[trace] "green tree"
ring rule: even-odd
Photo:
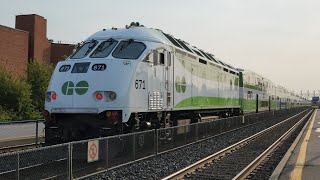
[[[16,113],[8,110],[6,110],[0,106],[0,121],[9,121],[15,119],[17,119]]]
[[[42,112],[44,109],[45,94],[47,90],[48,85],[53,71],[53,66],[48,64],[43,64],[35,62],[32,62],[28,64],[27,73],[27,82],[30,84],[32,92],[31,96],[32,102],[32,104],[37,112]]]
[[[34,113],[33,108],[30,97],[31,95],[31,88],[29,84],[24,80],[16,77],[12,75],[5,70],[0,68],[0,114],[1,112],[0,120],[8,120],[8,118],[11,120],[32,119],[36,117],[36,114]]]

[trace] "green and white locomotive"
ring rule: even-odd
[[[45,109],[44,115],[46,120],[46,142],[51,143],[63,142],[104,136],[152,128],[157,128],[178,125],[180,120],[188,119],[190,123],[199,122],[203,116],[232,116],[239,115],[243,112],[279,109],[283,103],[282,98],[287,103],[294,99],[291,95],[285,93],[285,91],[277,92],[277,87],[270,81],[253,72],[238,69],[215,58],[213,54],[206,52],[168,34],[156,29],[152,29],[141,26],[137,23],[133,23],[125,28],[114,28],[97,32],[84,41],[80,47],[69,57],[65,61],[61,61],[57,64],[51,79],[46,96]],[[286,108],[303,105],[303,99],[296,97],[295,105],[286,106],[281,108]]]

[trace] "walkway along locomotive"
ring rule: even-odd
[[[181,119],[189,119],[191,123],[200,121],[202,116],[231,116],[238,115],[242,112],[268,110],[301,106],[306,102],[299,97],[289,93],[285,88],[277,88],[274,83],[251,71],[238,69],[217,59],[213,55],[159,30],[147,28],[136,23],[132,23],[124,28],[114,28],[97,32],[91,36],[69,57],[65,61],[61,61],[57,64],[51,79],[46,95],[44,116],[46,120],[45,130],[47,143],[55,143],[106,136],[114,134],[125,133],[143,129],[164,127],[177,125]]]

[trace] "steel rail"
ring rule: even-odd
[[[288,138],[292,133],[304,120],[311,112],[311,111],[307,114],[300,120],[278,139],[253,161],[238,174],[233,178],[233,180],[244,179],[248,176],[249,176],[251,172],[257,168],[270,154],[276,150],[276,148],[280,146],[284,140]],[[312,116],[308,119],[310,120],[312,117]],[[314,114],[315,110],[314,112],[313,110],[313,116]]]

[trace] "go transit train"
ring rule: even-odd
[[[156,29],[147,28],[136,23],[130,23],[132,25],[121,28],[104,29],[94,34],[84,41],[71,56],[57,64],[48,87],[46,95],[44,116],[46,120],[45,133],[46,142],[55,143],[106,136],[114,134],[124,133],[151,128],[157,128],[177,125],[181,119],[190,119],[189,123],[199,122],[203,116],[237,116],[244,112],[272,110],[302,106],[306,105],[307,101],[289,91],[283,87],[276,85],[266,78],[252,71],[236,68],[218,59],[212,54],[193,46],[182,40]]]

